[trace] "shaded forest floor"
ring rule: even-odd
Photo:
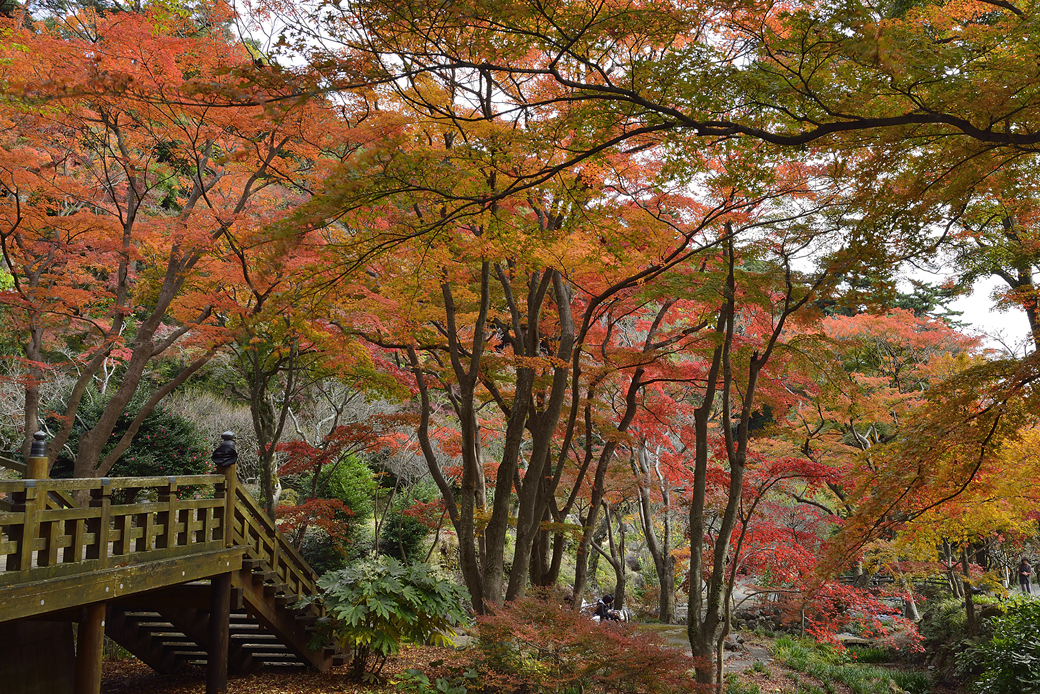
[[[819,692],[827,694],[854,694],[854,689],[835,680],[825,681],[785,666],[769,655],[772,639],[749,635],[740,651],[727,654],[727,672],[734,673],[729,678],[729,691],[735,694],[802,694]],[[349,680],[346,665],[325,673],[305,672],[277,672],[230,677],[228,687],[228,694],[303,694],[396,692],[396,685],[389,683],[380,685],[360,684]],[[159,675],[138,659],[128,658],[107,659],[104,664],[101,690],[105,694],[204,694],[206,690],[206,673],[204,668],[196,668],[174,676]],[[431,672],[431,662],[445,668],[463,657],[460,652],[449,648],[421,647],[404,647],[399,656],[388,661],[382,673],[388,679],[410,668]],[[929,694],[958,694],[958,689],[932,688]],[[888,665],[892,670],[907,669],[904,665]]]
[[[324,674],[309,671],[289,672],[275,672],[229,677],[228,694],[307,694],[381,692],[393,692],[397,690],[393,684],[373,685],[356,683],[349,680],[347,666],[339,666]],[[157,674],[147,665],[133,657],[105,660],[103,667],[101,691],[105,694],[204,694],[206,690],[206,672],[204,668],[193,668],[181,674],[169,676]],[[452,659],[459,657],[459,652],[448,648],[405,646],[397,658],[389,660],[381,673],[390,679],[396,674],[411,668],[429,671],[429,662],[442,660],[449,664]]]

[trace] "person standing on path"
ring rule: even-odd
[[[1030,579],[1032,572],[1032,568],[1024,556],[1018,567],[1018,573],[1019,581],[1022,592],[1031,594]]]

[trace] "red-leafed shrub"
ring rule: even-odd
[[[574,692],[632,694],[666,694],[698,691],[692,672],[694,660],[684,652],[664,645],[656,635],[625,624],[599,624],[567,607],[560,594],[542,593],[511,602],[493,614],[477,618],[478,639],[475,668],[484,691],[512,694],[564,694]]]

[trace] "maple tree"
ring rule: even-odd
[[[809,397],[792,410],[794,429],[789,433],[798,443],[803,455],[834,468],[839,475],[826,486],[829,493],[798,501],[818,503],[831,515],[846,518],[855,512],[855,503],[850,497],[850,488],[877,472],[871,449],[893,441],[903,433],[902,426],[924,402],[927,390],[971,364],[979,341],[959,333],[939,320],[915,316],[904,310],[893,310],[886,313],[828,317],[820,323],[821,339],[812,347],[815,356],[814,381],[807,391]]]
[[[497,207],[477,226],[472,219],[455,234],[420,241],[421,263],[408,260],[401,246],[390,261],[368,264],[372,279],[364,293],[364,311],[350,318],[367,341],[398,354],[397,371],[410,366],[419,398],[419,440],[461,543],[463,572],[475,607],[521,595],[528,581],[553,583],[560,543],[547,561],[548,542],[537,546],[538,536],[564,535],[553,523],[563,523],[588,474],[590,501],[583,518],[574,593],[581,595],[590,541],[604,503],[606,477],[615,454],[630,445],[629,429],[643,410],[647,385],[669,381],[687,383],[695,464],[691,484],[691,574],[705,577],[707,598],[691,590],[691,634],[695,655],[714,657],[722,630],[730,544],[739,508],[759,376],[779,343],[789,319],[835,279],[836,269],[854,261],[855,253],[839,254],[815,276],[795,275],[790,263],[822,238],[814,225],[791,223],[790,209],[773,221],[748,212],[773,198],[769,195],[726,212],[749,215],[747,229],[769,228],[774,243],[738,242],[751,232],[712,215],[713,224],[697,223],[695,230],[706,237],[693,245],[679,237],[684,263],[645,269],[643,256],[633,255],[636,264],[606,262],[601,248],[592,246],[593,262],[583,266],[587,228],[534,227],[546,236],[557,230],[569,234],[563,273],[517,253],[515,235],[504,235],[509,247],[498,249],[503,220],[551,219],[530,196],[520,214]],[[721,521],[713,537],[707,537],[708,477],[716,455],[728,463],[728,482],[714,487]],[[505,522],[513,498],[518,502],[516,548],[507,587],[499,583]],[[487,513],[484,451],[496,428],[501,442],[494,472],[495,496]],[[458,487],[444,476],[439,448],[461,458]],[[556,337],[531,339],[548,309]],[[525,428],[531,439],[526,468],[517,465]],[[497,405],[505,421],[477,415],[490,404]],[[635,342],[622,326],[641,324],[645,333]],[[605,243],[631,249],[634,241],[601,236]],[[403,305],[389,298],[422,294],[422,301]],[[556,504],[565,471],[572,488]],[[589,208],[584,224],[611,209]],[[638,226],[641,250],[652,227]],[[654,281],[633,282],[629,267]],[[525,278],[525,292],[517,292],[511,278]],[[700,674],[708,682],[717,678],[714,668]],[[508,260],[502,265],[491,261],[500,252]],[[562,416],[569,390],[570,414]],[[604,295],[589,291],[605,284]],[[625,217],[633,228],[640,217]],[[494,275],[502,292],[492,291]]]
[[[261,227],[276,218],[316,171],[321,103],[239,106],[243,93],[262,101],[291,93],[291,87],[261,89],[244,80],[235,69],[253,65],[248,53],[220,29],[232,15],[224,5],[206,5],[211,29],[200,29],[188,15],[159,6],[133,13],[100,15],[90,9],[37,22],[27,18],[7,22],[2,67],[7,98],[3,105],[4,141],[0,151],[0,183],[3,189],[0,246],[14,282],[1,296],[18,331],[25,370],[24,449],[42,423],[39,385],[53,369],[74,369],[74,383],[59,412],[61,423],[48,442],[51,460],[67,441],[81,400],[99,378],[109,379],[107,403],[95,425],[79,437],[75,476],[104,475],[124,451],[155,404],[204,365],[227,339],[222,317],[232,303],[224,289],[235,282],[266,275],[264,292],[277,285],[279,253],[269,254],[267,266],[242,264],[243,250],[257,246]],[[150,382],[149,366],[177,351],[182,362],[172,377],[158,382],[116,446],[101,455],[116,422],[141,386]]]
[[[662,623],[673,623],[676,618],[675,594],[676,558],[673,553],[673,527],[678,509],[678,498],[672,486],[677,482],[674,465],[666,465],[663,472],[660,448],[651,453],[646,443],[642,442],[631,457],[633,472],[638,481],[638,511],[643,534],[657,574],[660,591],[658,617]],[[660,533],[657,529],[656,519],[660,519]],[[656,505],[653,500],[655,495],[659,500]]]
[[[346,255],[348,265],[367,249],[395,244],[393,257],[367,261],[368,289],[348,300],[369,318],[348,315],[343,319],[372,344],[397,352],[394,369],[409,367],[420,398],[419,442],[462,543],[462,565],[475,607],[521,594],[526,584],[532,555],[547,513],[565,518],[574,498],[561,509],[552,509],[554,489],[566,465],[553,462],[552,447],[571,448],[566,432],[560,445],[555,440],[568,396],[571,404],[564,429],[573,431],[582,408],[573,392],[583,368],[580,347],[608,301],[693,258],[701,230],[727,210],[758,204],[743,198],[700,206],[703,218],[676,236],[667,203],[688,205],[682,197],[665,195],[643,202],[628,191],[651,179],[629,159],[605,159],[580,176],[560,176],[539,193],[474,210],[458,205],[460,191],[495,187],[495,174],[478,168],[496,147],[500,157],[540,161],[541,152],[527,153],[533,135],[514,129],[507,114],[495,129],[462,133],[466,139],[457,144],[451,124],[417,117],[408,139],[397,139],[378,155],[381,169],[367,178],[395,183],[380,226],[355,234],[352,220],[349,243],[331,249]],[[430,419],[438,414],[430,395],[433,388],[445,395],[458,429],[449,449],[461,458],[461,494],[442,475]],[[488,402],[500,409],[502,453],[496,468],[494,503],[485,519],[487,482],[482,461],[486,435],[476,415]],[[326,218],[355,213],[357,171],[347,169],[325,197],[309,205],[305,213]],[[502,555],[514,480],[520,503],[513,567],[505,587]],[[521,478],[519,461],[526,428],[533,451]],[[552,580],[559,553],[536,573],[535,583]],[[563,268],[594,283],[578,293]],[[609,443],[595,453],[606,465],[617,446]],[[453,161],[453,167],[425,168],[430,158]],[[592,174],[618,177],[618,183],[595,183]],[[595,198],[604,193],[618,199],[605,205]],[[423,298],[411,305],[399,302],[399,296]],[[441,205],[448,200],[454,210],[446,217]],[[603,264],[616,267],[604,279]],[[618,431],[629,426],[623,417]]]
[[[752,417],[759,413],[761,393],[772,391],[783,408],[782,384],[761,376],[778,346],[785,353],[789,321],[838,284],[838,275],[879,256],[884,241],[868,233],[834,192],[813,192],[808,177],[828,178],[831,163],[798,166],[768,148],[736,145],[695,154],[647,135],[633,153],[601,149],[570,171],[566,150],[587,131],[560,131],[561,114],[499,108],[496,81],[487,75],[446,83],[420,75],[377,91],[381,116],[396,122],[385,143],[365,151],[365,169],[351,162],[326,180],[324,190],[294,217],[305,227],[338,224],[327,249],[338,268],[365,268],[356,283],[342,282],[336,325],[385,352],[383,369],[415,388],[419,445],[460,542],[462,572],[476,611],[522,595],[528,583],[551,586],[557,579],[569,516],[584,493],[574,592],[584,592],[591,540],[601,514],[611,462],[628,452],[637,429],[668,410],[646,407],[657,382],[685,383],[691,467],[691,571],[707,588],[690,591],[691,638],[696,656],[714,656],[723,630],[727,562],[741,499]],[[504,554],[513,501],[517,504],[514,552],[508,576]],[[524,85],[564,99],[566,90],[536,74]],[[709,501],[708,476],[722,460],[729,478]],[[820,272],[795,271],[796,258],[819,264]],[[720,524],[709,537],[704,519],[717,512]],[[695,180],[709,191],[700,197],[683,190]],[[583,103],[560,101],[576,113],[583,113]]]
[[[735,4],[617,3],[568,2],[549,7],[532,1],[504,5],[475,0],[441,8],[370,0],[322,8],[315,18],[307,8],[270,3],[269,11],[281,16],[279,46],[308,55],[334,88],[348,91],[360,85],[405,91],[412,107],[445,119],[463,117],[435,90],[414,90],[413,85],[436,82],[474,99],[489,95],[488,108],[465,116],[466,122],[492,121],[499,112],[555,113],[554,133],[570,133],[570,138],[544,138],[543,145],[560,155],[500,186],[499,197],[533,185],[606,149],[635,145],[648,134],[660,134],[695,150],[698,143],[745,136],[784,146],[840,147],[862,152],[865,140],[879,145],[878,172],[902,158],[915,159],[940,182],[959,165],[987,153],[1005,162],[1034,154],[1040,141],[1036,125],[1040,87],[1031,68],[1038,54],[1035,4],[987,0],[950,4],[903,3],[830,5],[806,2],[776,4],[746,0]],[[884,177],[869,179],[864,167],[862,183],[884,185]]]
[[[1028,321],[1032,352],[1040,348],[1040,315],[1035,278],[1038,261],[1037,249],[1036,190],[1037,172],[1031,162],[1002,167],[960,198],[960,203],[951,213],[951,244],[956,265],[960,270],[959,281],[969,286],[976,280],[990,276],[999,278],[1004,288],[1000,298],[1002,308],[1013,307],[1023,311]]]
[[[660,584],[660,617],[674,620],[678,505],[688,509],[688,632],[701,684],[721,684],[721,652],[738,572],[783,593],[821,636],[839,622],[827,609],[878,603],[831,577],[860,560],[863,546],[883,535],[893,572],[911,552],[924,557],[942,545],[970,574],[970,544],[996,532],[1021,534],[1035,496],[1002,478],[1018,437],[1032,443],[1039,358],[982,360],[973,342],[940,323],[899,311],[824,318],[819,309],[871,310],[893,293],[899,262],[953,244],[966,282],[983,273],[1001,276],[1037,334],[1032,157],[1037,147],[1035,71],[1020,70],[1037,54],[1034,7],[1006,2],[861,6],[635,3],[494,4],[476,0],[435,8],[370,1],[308,7],[258,2],[261,19],[292,13],[272,57],[263,57],[177,8],[156,6],[117,16],[86,9],[43,23],[9,22],[0,70],[12,96],[0,106],[0,246],[12,278],[0,296],[23,344],[26,445],[41,416],[40,383],[54,370],[76,371],[75,382],[49,452],[65,447],[80,401],[102,380],[109,405],[80,439],[76,475],[106,474],[155,404],[226,346],[235,356],[259,442],[265,507],[275,515],[280,474],[306,477],[305,502],[276,509],[299,543],[310,526],[338,535],[347,507],[324,493],[346,456],[390,447],[420,454],[443,499],[407,509],[439,534],[446,517],[458,538],[461,572],[476,612],[507,614],[530,587],[554,586],[573,548],[575,603],[586,593],[594,552],[612,564],[619,604],[626,591],[624,510],[632,502]],[[304,432],[295,417],[325,386],[353,379],[404,400],[401,416],[346,422],[347,395],[337,390],[327,426]],[[101,454],[118,418],[151,377],[150,366],[176,350],[185,364],[155,389],[112,451]],[[304,53],[310,62],[297,70],[279,65],[280,51]],[[822,537],[839,525],[842,545],[826,555]],[[232,16],[226,7],[204,6],[216,19]],[[983,499],[1006,501],[981,513]]]
[[[1034,426],[1028,383],[1034,378],[1033,359],[981,359],[976,341],[951,330],[943,323],[896,311],[887,314],[829,318],[823,323],[844,368],[830,370],[813,393],[813,398],[794,410],[801,432],[803,454],[832,468],[836,476],[813,494],[795,494],[794,499],[829,513],[840,532],[820,557],[820,575],[833,574],[852,564],[858,584],[865,587],[871,571],[887,572],[913,605],[912,581],[922,565],[947,574],[952,592],[963,599],[971,633],[979,628],[970,588],[981,583],[976,554],[1001,534],[1017,535],[1036,506],[1009,472],[1004,452]]]

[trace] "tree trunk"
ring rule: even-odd
[[[969,636],[974,637],[978,635],[979,631],[978,620],[973,599],[972,583],[969,570],[970,566],[966,544],[961,546],[961,560],[963,575],[963,588],[967,627]]]
[[[654,524],[654,517],[649,489],[652,483],[649,460],[650,456],[646,448],[645,443],[641,443],[630,461],[634,473],[639,481],[638,495],[639,513],[647,548],[652,557],[660,586],[659,607],[659,620],[666,625],[676,622],[674,584],[675,559],[671,554],[671,520],[672,510],[670,490],[660,471],[659,460],[654,461],[658,487],[662,495],[662,507],[659,514],[663,523],[663,532],[659,541]]]

